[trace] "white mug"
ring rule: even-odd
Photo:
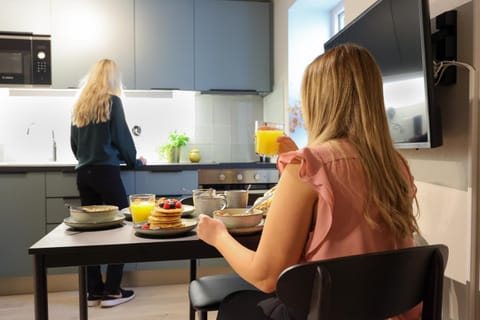
[[[193,205],[196,206],[196,200],[198,197],[205,196],[212,197],[216,196],[216,190],[212,188],[208,188],[210,189],[194,189],[192,192]]]
[[[249,195],[247,190],[226,190],[224,193],[225,196],[227,201],[227,208],[246,208],[248,203],[248,197]]]
[[[221,195],[214,196],[200,196],[196,197],[194,206],[196,215],[201,214],[205,214],[213,217],[213,211],[217,210],[221,210],[225,208],[227,204],[225,197]]]

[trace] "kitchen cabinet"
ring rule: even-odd
[[[143,171],[130,171],[126,170],[121,172],[122,178],[127,194],[144,193],[153,193],[159,195],[191,195],[191,190],[198,188],[198,174],[196,170],[159,172]],[[69,216],[68,208],[65,207],[65,203],[80,204],[79,196],[76,187],[76,175],[72,172],[46,172],[46,184],[47,230],[50,231],[65,219],[64,218]],[[125,265],[125,270],[165,269],[174,268],[188,268],[188,261],[165,261],[163,262],[129,263]],[[72,268],[56,268],[51,271],[53,273],[65,273],[74,272]]]
[[[109,58],[116,61],[122,73],[125,89],[174,89],[208,91],[218,90],[270,92],[272,85],[272,59],[271,1],[219,0],[70,0],[20,0],[14,1],[0,0],[0,31],[17,31],[52,34],[52,88],[77,88],[94,63],[103,58]]]
[[[63,221],[63,219],[69,216],[69,211],[65,204],[80,205],[79,194],[76,185],[76,176],[74,172],[60,172],[46,172],[46,195],[45,199],[46,215],[46,232],[50,231]]]
[[[63,221],[63,219],[69,216],[69,210],[66,206],[66,204],[77,205],[81,205],[79,194],[76,184],[76,172],[46,172],[46,214],[47,232],[50,231]],[[132,171],[122,171],[121,175],[127,194],[135,193],[135,187],[134,183],[135,179],[135,173]]]
[[[134,0],[84,0],[80,1],[72,0],[51,0],[52,56],[52,87],[61,88],[78,87],[81,79],[87,74],[94,63],[102,58],[108,58],[116,61],[122,73],[123,83],[127,89],[135,89],[134,58]]]
[[[50,26],[50,0],[17,0],[13,1],[9,0],[0,0],[0,30],[3,31],[30,32],[38,34],[50,34],[51,31]]]
[[[194,9],[193,0],[135,0],[135,77],[137,89],[175,89],[190,90],[194,89],[194,64],[193,33]]]
[[[0,230],[0,253],[1,257],[0,272],[0,277],[9,276],[20,276],[31,275],[33,269],[32,258],[28,253],[28,248],[45,234],[45,174],[42,172],[27,172],[23,173],[5,173],[0,176],[0,203],[2,204]]]
[[[254,1],[204,0],[195,0],[195,88],[200,91],[215,90],[251,90],[261,92],[270,92],[272,86],[271,45],[271,3]]]
[[[79,197],[79,193],[76,184],[76,172],[60,172],[46,172],[46,197],[45,201],[46,207],[46,233],[51,231],[67,217],[70,215],[69,210],[66,204],[75,205],[81,205],[81,201]],[[132,171],[122,171],[121,175],[127,194],[134,193],[134,189],[135,173]],[[71,273],[76,271],[77,268],[69,267],[67,268],[55,268],[50,271],[53,274]],[[136,264],[126,264],[125,270],[132,270],[136,268]]]
[[[136,193],[153,193],[157,195],[174,196],[182,196],[186,195],[191,196],[192,190],[198,188],[198,172],[195,170],[185,170],[181,171],[164,171],[160,172],[144,171],[137,171],[136,174],[135,189]]]

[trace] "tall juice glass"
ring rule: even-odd
[[[278,123],[259,121],[255,121],[255,150],[258,155],[265,156],[273,156],[279,154],[279,143],[275,140],[279,137],[284,135],[283,125]]]
[[[132,216],[132,220],[134,224],[146,222],[148,218],[155,206],[155,194],[135,194],[129,196],[130,204],[130,211]]]

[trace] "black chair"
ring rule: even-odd
[[[283,271],[279,278],[277,285],[277,294],[280,300],[300,319],[345,320],[343,319],[370,320],[384,319],[401,314],[423,301],[423,308],[422,319],[441,319],[442,309],[442,295],[444,271],[448,257],[448,248],[444,245],[430,245],[382,252],[350,256],[306,263],[293,266]]]
[[[207,315],[208,311],[218,310],[221,301],[229,294],[237,291],[246,290],[259,290],[234,273],[232,274],[223,274],[204,276],[192,281],[189,285],[189,295],[191,306],[195,311],[199,313],[201,320],[207,320]]]

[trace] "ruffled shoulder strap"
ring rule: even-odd
[[[334,159],[333,155],[329,152],[325,153],[321,148],[304,148],[299,150],[286,153],[280,155],[276,165],[281,173],[289,163],[295,163],[300,164],[299,176],[301,180],[312,186],[313,189],[317,191],[318,195],[318,199],[315,216],[315,224],[312,229],[305,249],[305,256],[307,257],[316,251],[326,237],[331,228],[333,219],[333,210],[335,201],[334,196],[326,168],[325,163]]]

